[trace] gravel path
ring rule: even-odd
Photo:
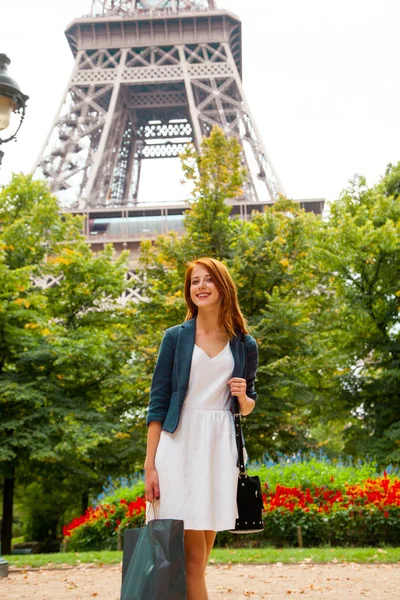
[[[207,580],[210,600],[227,599],[235,600],[248,598],[257,599],[283,600],[289,597],[293,600],[313,600],[321,598],[327,600],[400,600],[400,564],[361,565],[356,563],[318,564],[304,562],[296,565],[285,565],[278,563],[267,565],[210,565],[207,569]],[[0,600],[119,600],[119,594],[121,578],[121,565],[97,567],[84,565],[77,568],[50,570],[43,569],[20,571],[12,568],[8,578],[0,579]]]

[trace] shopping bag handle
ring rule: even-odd
[[[151,502],[151,506],[153,510],[154,518],[155,519],[157,519],[156,511],[155,506],[155,502],[156,502],[154,498]]]

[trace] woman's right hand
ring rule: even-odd
[[[151,502],[154,500],[158,500],[160,496],[159,483],[158,474],[155,468],[145,469],[145,497],[146,501]]]

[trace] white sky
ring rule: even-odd
[[[355,173],[364,174],[372,185],[382,176],[388,163],[400,160],[400,79],[399,75],[400,49],[398,30],[400,21],[400,1],[393,0],[219,0],[219,5],[237,14],[243,21],[243,78],[245,92],[266,148],[288,196],[296,199],[316,197],[335,199]],[[0,183],[7,183],[13,170],[27,172],[32,168],[53,120],[73,66],[73,58],[63,33],[70,21],[89,12],[91,0],[20,0],[13,2],[2,0],[0,30],[0,52],[5,52],[12,60],[8,73],[20,84],[22,91],[30,96],[26,118],[16,143],[10,142],[2,147],[5,154],[0,172]],[[153,178],[152,195],[165,189],[165,178]]]

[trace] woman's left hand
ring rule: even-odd
[[[247,385],[246,379],[235,377],[229,380],[228,383],[231,389],[231,395],[238,397],[239,402],[245,401],[247,397],[246,393]]]

